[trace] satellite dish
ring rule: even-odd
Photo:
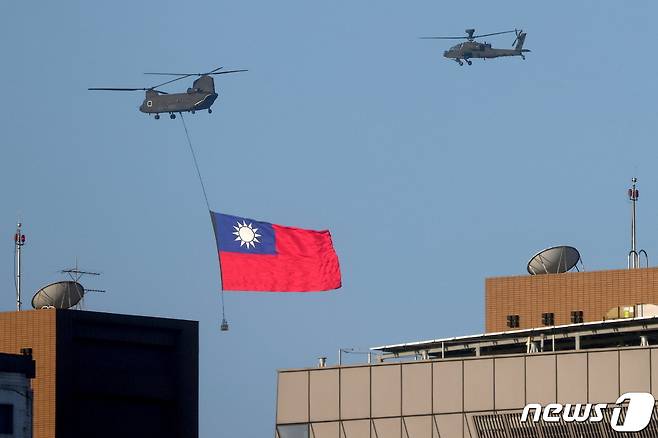
[[[532,275],[545,274],[553,274],[564,273],[569,271],[576,266],[579,261],[582,263],[580,254],[576,248],[569,246],[555,246],[543,250],[532,257],[528,263],[527,268],[528,272]]]
[[[37,291],[32,300],[32,308],[37,309],[49,308],[66,309],[71,308],[80,302],[85,293],[84,287],[76,281],[63,281],[50,284]]]

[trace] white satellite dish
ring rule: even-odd
[[[50,284],[37,291],[32,300],[32,307],[36,309],[50,308],[65,309],[71,308],[80,302],[85,293],[85,289],[80,283],[73,281],[62,281]]]
[[[542,250],[533,256],[528,263],[527,268],[528,272],[532,275],[545,274],[555,274],[568,272],[576,266],[579,261],[582,263],[580,254],[576,248],[569,246],[556,246]]]

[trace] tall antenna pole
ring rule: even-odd
[[[22,225],[20,222],[17,225],[17,229],[14,237],[15,241],[15,274],[16,296],[17,311],[21,311],[21,253],[22,247],[26,242],[26,238],[21,229]]]
[[[629,268],[634,269],[639,267],[639,255],[636,248],[637,240],[636,231],[636,204],[639,197],[639,192],[636,188],[637,178],[633,176],[632,181],[632,187],[628,191],[629,198],[632,204],[631,231],[631,250],[629,253],[629,261],[630,259]]]

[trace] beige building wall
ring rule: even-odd
[[[439,360],[293,370],[282,370],[278,374],[277,415],[277,438],[308,436],[299,433],[307,426],[311,438],[457,438],[476,437],[473,415],[522,410],[527,403],[614,403],[619,395],[631,391],[647,391],[658,397],[658,348],[625,348],[506,356]]]

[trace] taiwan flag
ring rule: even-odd
[[[287,292],[305,292],[333,290],[341,287],[341,277],[338,258],[334,250],[329,230],[319,231],[309,230],[278,225],[242,217],[210,212],[213,224],[220,261],[222,284],[223,290]]]

